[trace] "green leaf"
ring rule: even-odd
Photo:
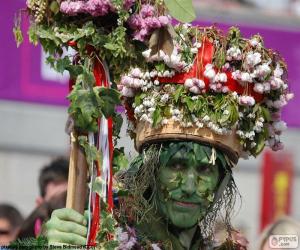
[[[196,103],[194,102],[190,96],[185,96],[184,98],[184,102],[185,102],[188,108],[188,109],[192,114],[195,108]]]
[[[23,36],[22,32],[20,28],[20,26],[17,26],[13,28],[13,31],[16,43],[17,43],[17,46],[18,48],[23,41]]]
[[[38,42],[38,38],[37,34],[36,27],[37,26],[34,25],[30,26],[30,27],[28,31],[29,39],[30,42],[36,46],[37,46]]]
[[[266,108],[262,106],[261,105],[261,110],[263,115],[263,119],[264,118],[266,122],[270,122],[271,120],[271,116],[270,111]]]
[[[184,90],[184,87],[183,86],[179,86],[176,90],[174,95],[174,99],[176,103],[178,102],[179,98],[182,94]]]
[[[160,124],[163,118],[162,119],[161,111],[160,107],[157,106],[152,116],[153,120],[153,126],[154,128],[157,127],[158,124]]]
[[[66,70],[67,67],[71,65],[71,62],[68,56],[66,56],[62,59],[58,59],[56,65],[55,69],[56,69],[57,72],[62,73]]]
[[[196,17],[195,9],[194,8],[192,2],[192,0],[165,0],[166,7],[167,7],[172,17],[176,19],[181,22],[185,23],[192,22]]]
[[[50,10],[55,14],[59,13],[60,7],[57,1],[52,1],[50,5]]]

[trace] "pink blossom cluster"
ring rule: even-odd
[[[238,99],[239,104],[243,106],[254,106],[255,104],[255,99],[251,96],[239,96]]]
[[[129,26],[134,30],[134,32],[133,36],[135,40],[138,40],[143,42],[150,35],[153,30],[158,28],[163,27],[169,24],[171,20],[169,16],[157,16],[156,10],[155,10],[154,6],[153,6],[149,4],[143,4],[139,13],[135,14],[131,16],[128,22]]]
[[[184,86],[191,92],[195,94],[205,93],[205,82],[203,80],[195,78],[190,78],[185,81]]]
[[[229,89],[226,85],[228,78],[227,79],[227,74],[223,72],[216,72],[213,65],[211,64],[207,64],[205,67],[204,76],[209,79],[210,83],[209,86],[211,90],[217,93],[226,93],[230,90]]]
[[[81,13],[85,13],[90,14],[93,16],[103,16],[105,15],[114,9],[113,5],[111,4],[110,0],[90,0],[84,1],[70,0],[66,0],[61,3],[60,7],[60,11],[68,15],[73,16]]]

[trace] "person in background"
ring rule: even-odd
[[[38,206],[42,204],[43,202],[48,201],[54,196],[58,194],[60,194],[66,191],[67,190],[68,172],[68,168],[69,164],[68,160],[62,157],[61,157],[54,160],[47,165],[41,170],[39,178],[39,187],[40,195],[36,200],[36,205]]]
[[[300,234],[300,223],[289,217],[282,217],[269,226],[263,231],[259,245],[259,250],[270,250],[275,249],[279,250],[283,249],[300,249],[299,241],[297,248],[293,247],[291,248],[287,248],[287,246],[283,247],[285,248],[280,248],[280,243],[279,238],[275,236],[278,235],[285,235],[288,237],[292,237],[297,236],[299,240]]]
[[[36,237],[41,233],[43,221],[44,222],[49,219],[51,214],[53,210],[65,207],[66,199],[66,195],[68,176],[68,171],[69,161],[62,157],[55,159],[43,168],[40,173],[39,180],[39,188],[40,196],[36,200],[36,207],[32,213],[27,217],[22,226],[17,237],[19,239],[34,237]]]
[[[21,214],[14,206],[7,204],[2,203],[1,205],[0,203],[0,246],[6,246],[11,242],[16,239],[16,236],[19,230],[19,229],[23,222],[23,217]]]

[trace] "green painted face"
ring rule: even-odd
[[[209,163],[212,151],[210,147],[191,142],[175,142],[164,145],[160,157],[160,168],[158,172],[158,191],[156,196],[156,200],[160,213],[170,221],[175,226],[181,228],[189,228],[193,226],[206,215],[208,209],[212,203],[219,181],[220,176],[218,162],[214,165]]]

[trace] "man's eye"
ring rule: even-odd
[[[175,163],[169,166],[169,167],[174,170],[182,170],[186,168],[187,167],[183,164],[179,163]]]
[[[199,173],[209,173],[211,171],[211,167],[213,166],[207,165],[202,165],[198,167],[197,170]]]

